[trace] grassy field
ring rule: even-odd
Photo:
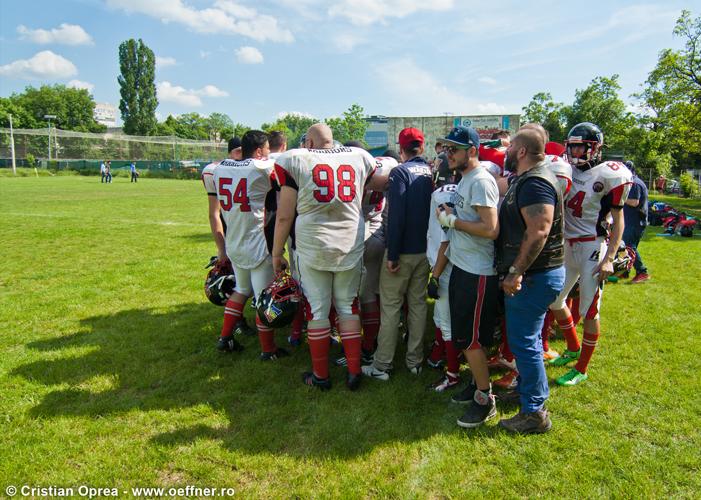
[[[449,402],[449,397],[424,390],[438,374],[426,369],[418,380],[402,369],[387,383],[367,379],[359,392],[351,394],[343,385],[343,370],[332,367],[333,390],[325,394],[302,386],[298,374],[310,364],[306,346],[276,363],[260,363],[256,338],[244,338],[245,352],[227,356],[214,351],[223,310],[208,303],[203,293],[204,265],[214,250],[206,218],[207,201],[199,181],[143,180],[135,185],[122,178],[107,186],[94,177],[0,178],[0,497],[7,486],[116,487],[126,496],[130,487],[166,486],[230,487],[243,497],[577,497],[698,497],[701,490],[701,389],[698,376],[701,347],[701,239],[658,236],[659,228],[649,228],[640,249],[653,277],[649,283],[633,286],[622,283],[608,285],[604,299],[602,337],[591,365],[589,381],[575,388],[553,387],[549,403],[554,429],[545,436],[515,437],[499,431],[495,420],[475,431],[463,431],[454,424],[462,410]],[[699,212],[701,203],[684,200],[684,206]],[[567,369],[548,368],[551,381]],[[502,414],[512,415],[516,406],[501,407]],[[551,344],[562,350],[562,340]]]

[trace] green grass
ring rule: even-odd
[[[8,485],[102,486],[126,489],[132,486],[228,486],[247,497],[604,497],[697,497],[701,488],[701,400],[698,376],[701,347],[701,238],[655,237],[658,228],[649,228],[640,249],[654,278],[644,285],[610,284],[605,292],[601,344],[591,363],[590,380],[577,388],[553,388],[548,406],[553,415],[554,430],[545,436],[515,437],[499,431],[494,421],[480,430],[462,431],[454,424],[462,409],[448,403],[449,396],[429,393],[424,388],[437,374],[427,369],[418,381],[400,368],[388,384],[367,379],[359,392],[351,394],[343,385],[343,371],[332,366],[333,390],[326,394],[302,387],[298,374],[310,364],[306,347],[275,363],[261,364],[256,339],[246,338],[244,353],[223,356],[214,349],[223,311],[207,302],[202,291],[206,262],[214,250],[206,220],[207,201],[199,181],[142,180],[135,186],[123,178],[104,186],[96,177],[74,177],[0,178],[0,492]],[[565,372],[566,368],[547,369],[551,380]],[[685,206],[699,210],[701,203],[683,199]],[[499,409],[508,416],[517,410],[512,406]],[[402,367],[400,351],[394,363]]]

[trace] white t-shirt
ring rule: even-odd
[[[433,269],[437,260],[438,252],[441,243],[445,241],[450,241],[447,232],[440,224],[436,215],[436,210],[440,205],[451,203],[455,192],[457,188],[457,184],[446,184],[433,191],[431,199],[431,214],[429,221],[427,235],[427,257],[430,265]]]
[[[275,164],[276,174],[281,185],[297,188],[297,216],[295,226],[296,252],[311,268],[327,271],[341,271],[353,268],[362,257],[364,248],[364,222],[361,205],[365,184],[375,170],[375,159],[366,151],[360,148],[340,146],[332,149],[293,149],[278,157]]]
[[[611,207],[621,207],[625,204],[632,182],[632,174],[622,162],[608,161],[583,171],[576,167],[572,168],[572,187],[567,196],[565,204],[565,225],[564,230],[565,238],[569,239],[596,236],[604,236],[608,234],[609,218]]]
[[[462,176],[452,199],[456,216],[460,219],[475,222],[481,219],[474,207],[489,207],[497,209],[499,198],[498,188],[494,177],[484,168],[476,168]],[[494,241],[490,239],[472,235],[452,228],[449,232],[450,244],[448,248],[447,255],[452,264],[469,273],[488,276],[495,275],[494,258],[495,252]]]
[[[226,251],[229,258],[236,266],[246,269],[254,269],[269,255],[264,233],[265,211],[265,198],[271,187],[270,179],[274,168],[274,161],[268,160],[247,159],[238,161],[234,160],[224,160],[216,168],[214,174],[214,182],[217,187],[222,216],[226,224]]]

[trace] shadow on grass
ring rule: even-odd
[[[182,234],[182,238],[191,242],[198,243],[208,243],[212,241],[212,236],[211,232],[204,232],[202,233],[191,233],[183,235]]]
[[[267,363],[260,362],[257,337],[241,339],[246,348],[243,353],[223,354],[214,350],[222,310],[206,303],[184,305],[165,312],[151,309],[126,310],[112,315],[97,316],[81,321],[81,331],[71,335],[29,343],[30,348],[51,353],[51,357],[17,367],[12,374],[47,385],[68,385],[50,392],[30,412],[30,416],[42,418],[71,415],[97,417],[134,411],[169,410],[190,410],[181,415],[174,413],[162,418],[187,420],[190,424],[152,438],[155,444],[173,446],[202,439],[220,440],[226,448],[251,452],[285,453],[294,456],[352,456],[365,453],[378,444],[422,440],[438,433],[459,433],[454,421],[465,409],[449,402],[450,394],[437,394],[426,390],[426,385],[439,377],[437,372],[427,370],[418,379],[403,368],[401,347],[394,361],[399,367],[389,383],[365,379],[359,392],[350,392],[344,385],[345,369],[332,367],[333,390],[324,393],[301,385],[300,373],[310,365],[307,346],[296,349],[290,357]],[[477,432],[486,436],[498,432],[492,425]],[[208,420],[220,421],[223,414],[229,424],[209,424]],[[278,344],[283,345],[285,332],[278,332]],[[211,409],[218,414],[213,419]]]

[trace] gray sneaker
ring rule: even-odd
[[[384,381],[388,381],[390,377],[389,373],[385,371],[377,369],[372,365],[366,365],[361,367],[362,373],[367,376],[380,380]]]
[[[549,417],[549,412],[543,408],[535,412],[526,413],[520,412],[508,419],[503,419],[499,421],[499,426],[510,432],[522,434],[545,433],[551,429],[552,423]]]
[[[451,402],[457,404],[470,404],[474,399],[474,395],[477,388],[473,379],[467,386],[467,387],[460,392],[455,394],[451,397]]]
[[[413,367],[409,368],[409,372],[412,374],[417,376],[421,374],[422,372],[422,365],[420,364]]]

